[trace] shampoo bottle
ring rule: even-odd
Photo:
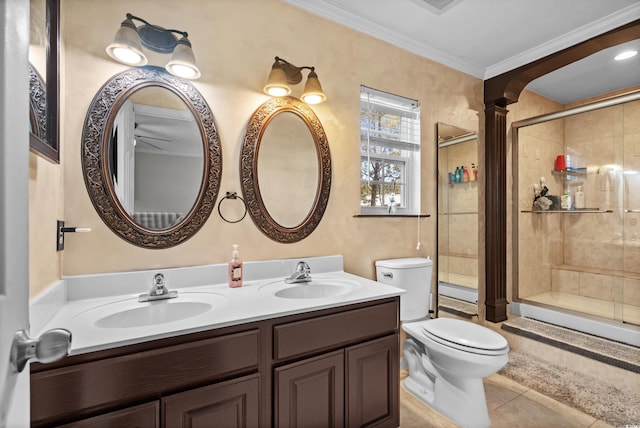
[[[574,200],[575,208],[577,209],[581,209],[585,208],[585,199],[584,192],[582,186],[578,186],[574,196]]]
[[[233,247],[232,258],[228,265],[228,283],[229,287],[233,288],[242,287],[242,262],[238,254],[238,245],[234,243]]]
[[[463,171],[463,180],[464,182],[468,182],[470,181],[470,177],[468,169],[465,165]]]
[[[470,181],[477,181],[478,177],[478,172],[475,163],[472,163],[471,173],[470,177]]]
[[[564,194],[561,197],[561,209],[567,210],[571,210],[572,209],[571,200],[571,196],[568,190],[565,190]]]

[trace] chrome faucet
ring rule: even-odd
[[[310,275],[310,268],[308,264],[303,261],[299,261],[293,274],[285,279],[285,283],[290,284],[297,283],[310,282],[312,279]]]
[[[151,288],[149,293],[139,295],[139,302],[144,302],[158,300],[169,299],[174,298],[178,296],[178,292],[176,290],[170,291],[166,288],[166,285],[164,276],[162,273],[158,273],[154,276]]]

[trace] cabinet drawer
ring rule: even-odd
[[[365,340],[397,331],[399,324],[399,298],[393,301],[377,305],[280,325],[274,326],[274,360],[280,360],[295,357],[303,356],[310,353],[334,349]]]
[[[115,427],[122,428],[160,428],[159,422],[160,410],[159,402],[157,400],[153,402],[113,412],[61,426],[58,428],[111,428]]]
[[[137,400],[156,398],[165,392],[203,384],[225,377],[257,369],[259,354],[259,330],[248,331],[111,358],[34,373],[31,377],[31,418],[34,425],[64,418],[79,418],[88,413]]]

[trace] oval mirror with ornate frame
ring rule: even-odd
[[[29,65],[30,107],[29,111],[30,121],[30,137],[33,142],[34,137],[42,142],[46,139],[46,127],[47,115],[46,117],[47,104],[46,89],[45,84],[42,78],[35,68],[30,63]]]
[[[283,243],[294,243],[306,238],[320,223],[328,202],[331,184],[331,159],[328,141],[321,123],[313,111],[304,103],[293,97],[281,97],[268,100],[255,111],[248,123],[241,151],[240,167],[241,187],[251,217],[258,228],[272,240]],[[259,153],[269,144],[269,159],[273,158],[273,152],[278,151],[284,160],[279,162],[279,166],[299,162],[300,157],[296,150],[304,151],[303,159],[313,159],[317,164],[309,165],[308,176],[301,181],[308,183],[306,191],[314,193],[312,198],[298,198],[286,187],[278,189],[269,188],[269,200],[265,200],[265,189],[261,190],[261,181],[266,188],[265,178],[271,173],[261,169],[273,167],[273,163],[262,158]],[[279,206],[298,212],[293,223],[281,224],[282,212],[277,215],[272,211]],[[308,138],[311,143],[301,142],[298,150],[289,143],[284,143],[277,140],[288,133],[299,136],[302,140]],[[292,180],[299,181],[301,172],[300,164],[290,170]],[[292,120],[299,121],[308,129],[308,133],[300,130],[299,124],[287,129]],[[315,148],[315,156],[308,156],[309,143]],[[280,179],[275,183],[282,183],[283,171],[276,171]],[[276,131],[269,129],[270,126],[286,127]],[[300,199],[304,199],[300,208],[295,205]],[[286,120],[273,120],[282,117],[287,116]],[[268,132],[269,139],[264,138]]]
[[[92,203],[105,224],[121,238],[137,246],[153,249],[161,249],[178,245],[191,237],[204,225],[215,205],[219,190],[222,168],[221,145],[212,112],[203,97],[190,82],[172,75],[158,67],[147,66],[128,70],[114,76],[102,86],[95,96],[86,115],[82,136],[82,166],[85,183]],[[114,178],[114,159],[116,159],[114,141],[114,135],[133,135],[138,122],[129,121],[131,129],[124,133],[116,133],[113,129],[123,125],[115,125],[116,118],[125,103],[130,103],[133,94],[151,88],[169,91],[171,97],[179,99],[191,114],[197,127],[197,133],[201,138],[201,149],[202,176],[193,206],[178,218],[158,226],[151,226],[133,215],[132,210],[123,200],[121,193],[115,189],[118,180]],[[144,213],[164,219],[167,213]],[[131,146],[136,146],[139,138],[134,136]],[[164,167],[159,166],[160,173]]]

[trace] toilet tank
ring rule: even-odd
[[[429,300],[433,262],[430,258],[399,258],[376,261],[376,277],[378,282],[390,285],[406,290],[405,294],[401,295],[400,300],[400,317],[401,321],[407,321],[416,320],[427,316],[429,309]]]

